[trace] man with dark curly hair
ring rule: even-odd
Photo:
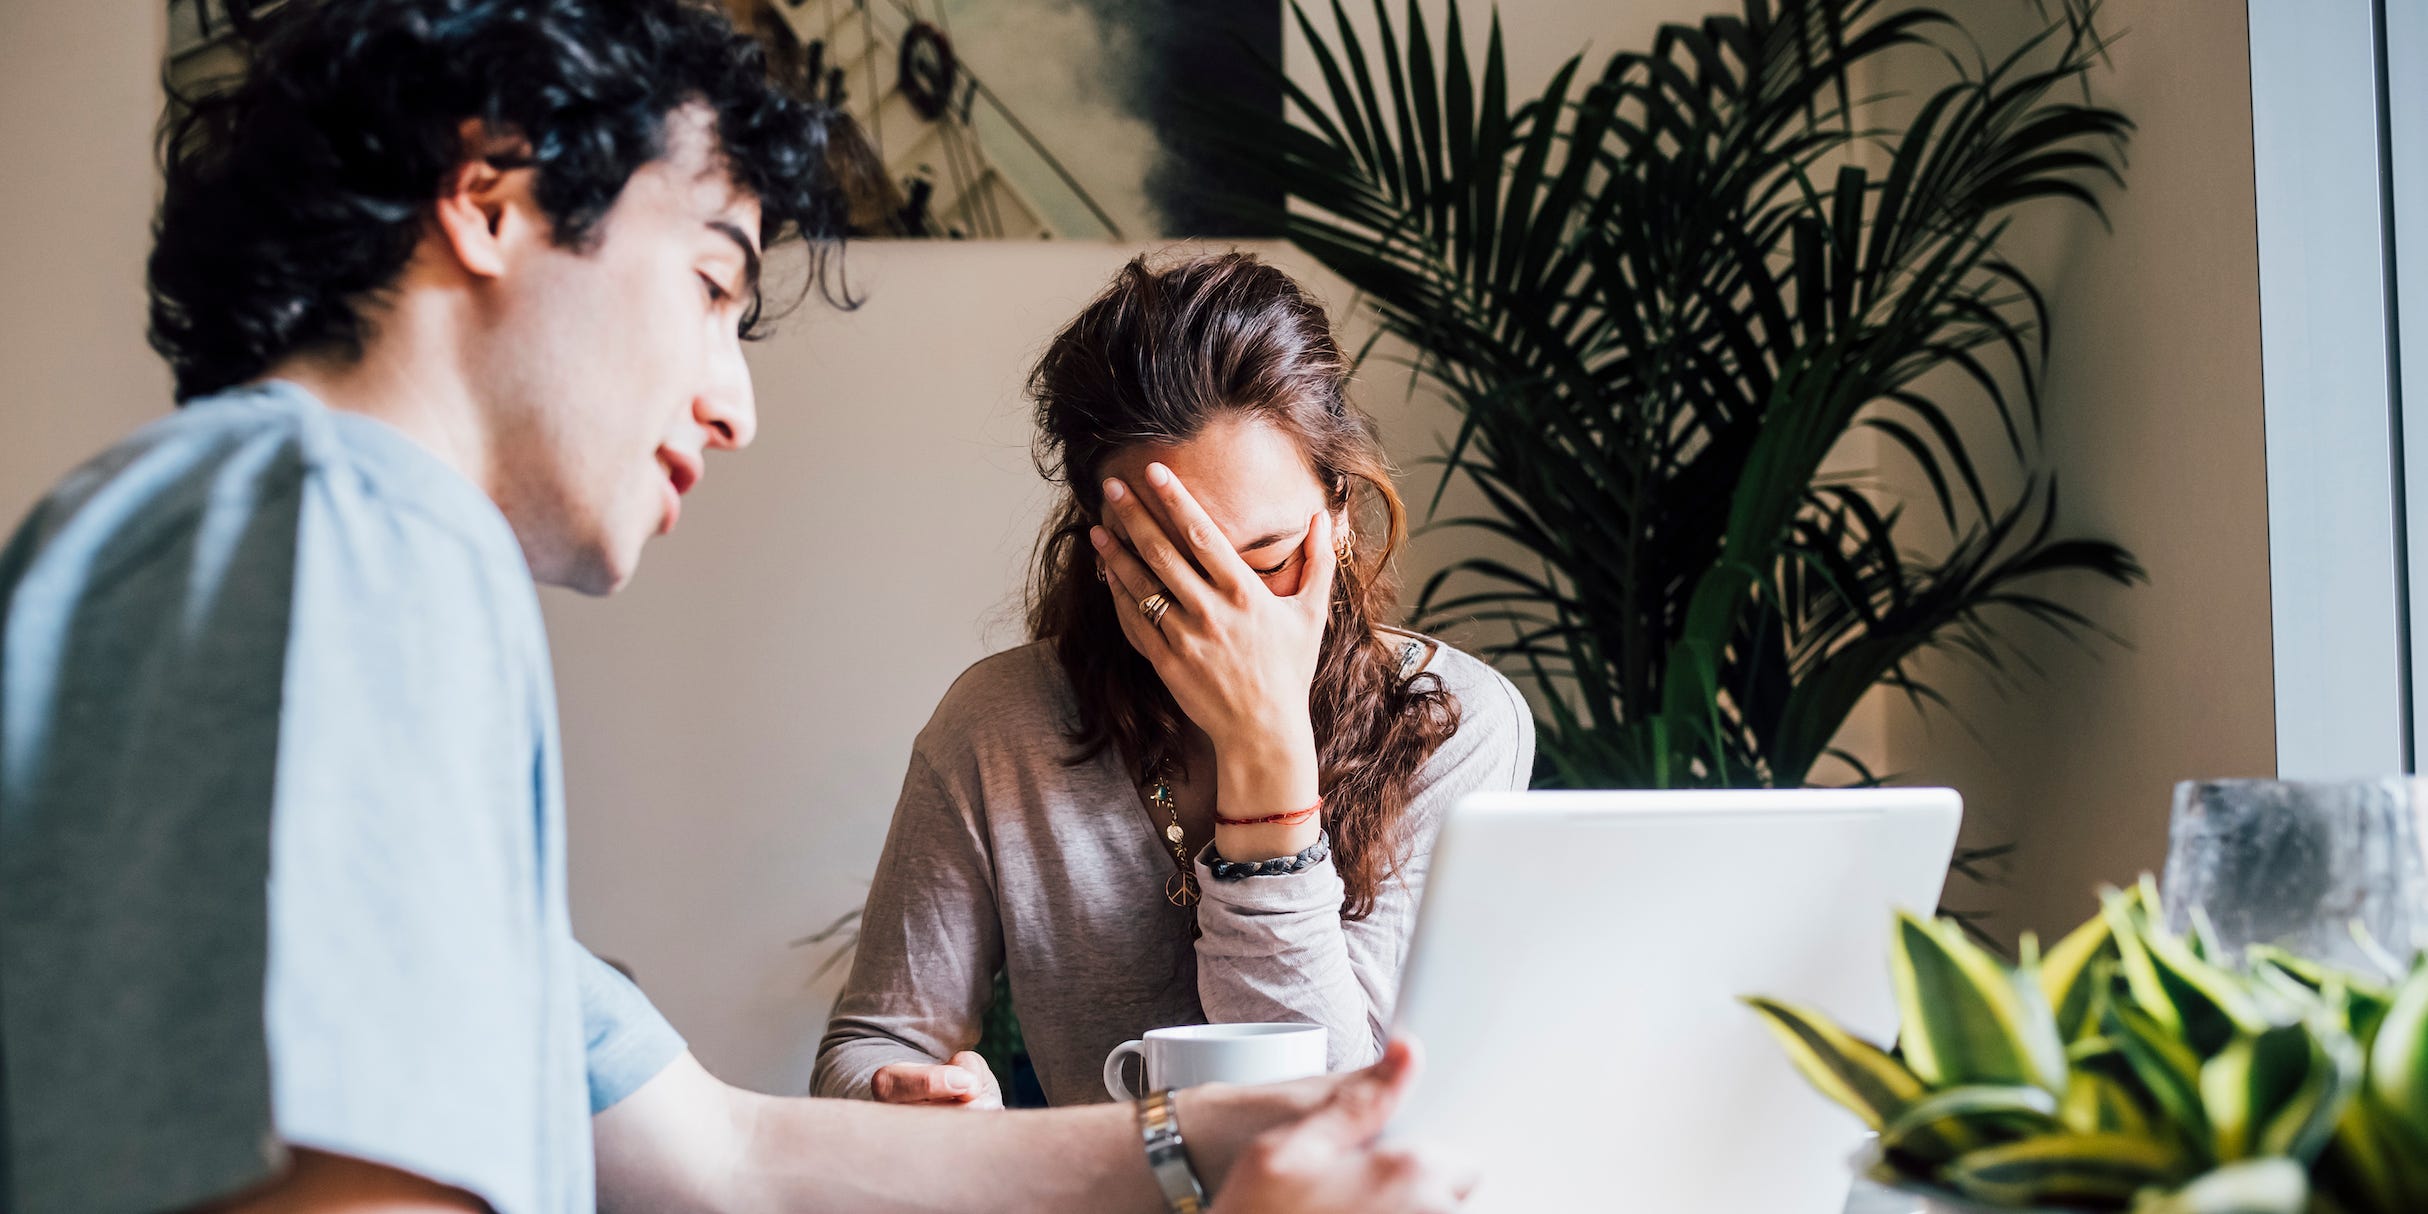
[[[709,453],[748,446],[757,423],[740,341],[758,324],[763,249],[805,235],[818,273],[841,214],[825,176],[825,114],[770,87],[755,49],[711,7],[669,0],[292,0],[243,80],[187,100],[163,140],[164,184],[151,267],[153,342],[174,367],[181,409],[85,464],[42,501],[0,557],[0,1210],[29,1214],[174,1210],[383,1211],[1192,1209],[1191,1186],[1220,1182],[1219,1212],[1443,1209],[1457,1200],[1438,1172],[1373,1140],[1414,1070],[1405,1045],[1359,1076],[1267,1090],[1197,1089],[1175,1102],[1188,1145],[1149,1168],[1140,1128],[1168,1129],[1162,1104],[985,1116],[747,1094],[712,1079],[634,987],[574,942],[567,916],[558,721],[534,580],[607,594],[632,577],[645,541],[673,529]]]

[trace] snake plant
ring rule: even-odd
[[[2147,878],[2131,891],[2107,891],[2101,912],[2044,953],[2027,934],[2012,966],[1987,953],[1953,923],[1900,915],[1891,968],[1904,1034],[1893,1050],[1855,1038],[1815,1010],[1768,998],[1748,998],[1811,1084],[1879,1134],[1878,1179],[1945,1191],[1990,1207],[2133,1211],[2137,1214],[2392,1214],[2428,1210],[2428,960],[2415,960],[2400,980],[2331,968],[2262,946],[2231,958],[2196,916],[2188,936],[2165,930],[2155,887]]]

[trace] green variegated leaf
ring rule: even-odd
[[[2115,1207],[2129,1202],[2145,1190],[2170,1188],[2187,1178],[2197,1165],[2179,1150],[2155,1140],[2125,1135],[2062,1133],[1975,1150],[1943,1167],[1938,1178],[1963,1195],[1993,1205],[2017,1207],[2092,1205]]]
[[[2330,978],[2338,975],[2331,967],[2299,956],[2275,945],[2264,943],[2253,943],[2245,947],[2245,960],[2255,969],[2263,967],[2286,975],[2313,992],[2321,990]]]
[[[2356,918],[2348,924],[2349,934],[2364,956],[2372,962],[2378,974],[2389,980],[2398,979],[2412,968],[2378,941],[2362,920]]]
[[[2216,1157],[2222,1162],[2282,1155],[2307,1162],[2322,1149],[2357,1086],[2360,1057],[2350,1042],[2322,1022],[2317,1031],[2305,1024],[2282,1025],[2257,1034],[2241,1034],[2201,1067],[2199,1087],[2210,1123]]]
[[[2067,1039],[2061,1032],[2041,978],[2041,964],[2035,950],[2026,952],[2007,977],[2014,994],[2019,1036],[2043,1089],[2054,1095],[2062,1092],[2065,1084]],[[1958,925],[1943,922],[1941,929],[1958,940],[1969,943]]]
[[[2135,1093],[2139,1090],[2097,1068],[2094,1060],[2086,1058],[2069,1074],[2068,1089],[2059,1105],[2058,1118],[2068,1129],[2081,1133],[2106,1132],[2142,1136],[2153,1134],[2149,1113]],[[2117,1058],[2117,1066],[2124,1065],[2112,1046],[2106,1046],[2107,1054]]]
[[[2171,1194],[2147,1194],[2132,1207],[2133,1214],[2305,1214],[2311,1198],[2310,1184],[2301,1164],[2285,1158],[2264,1158],[2237,1163],[2214,1170]]]
[[[2099,1031],[2098,1009],[2118,951],[2107,917],[2099,914],[2077,927],[2041,957],[2040,984],[2055,1016],[2061,1037],[2070,1043]]]
[[[2342,1001],[2335,1006],[2333,1012],[2343,1030],[2366,1054],[2372,1047],[2381,1026],[2393,1007],[2394,991],[2380,987],[2356,985],[2344,991]]]
[[[2401,985],[2375,1033],[2368,1065],[2368,1084],[2375,1102],[2398,1124],[2424,1143],[2428,1143],[2428,967],[2416,967]]]
[[[2246,990],[2263,1017],[2272,1023],[2289,1023],[2324,1009],[2326,1005],[2322,992],[2292,977],[2284,971],[2268,965],[2254,964],[2248,971]]]
[[[2216,1158],[2227,1163],[2254,1156],[2258,1127],[2278,1105],[2292,1096],[2306,1076],[2309,1052],[2298,1029],[2279,1028],[2260,1035],[2242,1034],[2200,1067],[2199,1089],[2209,1119]]]
[[[1910,1105],[1881,1130],[1879,1146],[1884,1153],[1938,1164],[1985,1145],[2053,1132],[2061,1127],[2056,1119],[2057,1099],[2043,1089],[2026,1085],[1989,1086],[1979,1085],[1944,1089]]]
[[[2277,1004],[2272,1010],[2263,997],[2263,1011],[2281,1023],[2322,1011],[2333,1017],[2341,1031],[2367,1052],[2395,997],[2395,988],[2366,975],[2348,972],[2305,959],[2270,945],[2256,944],[2246,947],[2254,990],[2268,992]],[[2299,1009],[2298,1015],[2278,1014],[2287,1007]]]
[[[2376,1203],[2366,1211],[2428,1209],[2428,966],[2416,963],[2378,1018],[2369,1044],[2361,1095],[2336,1128],[2335,1137],[2322,1164],[2321,1187],[2350,1202],[2356,1192],[2376,1195]]]
[[[2205,1153],[2212,1138],[2198,1084],[2202,1060],[2173,1033],[2135,1005],[2119,1001],[2110,1005],[2106,1014],[2107,1036],[2156,1115],[2154,1120],[2188,1146]]]
[[[2428,1209],[2428,1145],[2408,1142],[2382,1108],[2377,1107],[2364,1085],[2359,1097],[2348,1103],[2329,1140],[2313,1167],[2314,1182],[2321,1196],[2351,1214]]]
[[[2230,952],[2219,943],[2214,926],[2204,909],[2195,906],[2189,909],[2190,928],[2185,938],[2186,945],[2191,954],[2199,960],[2221,967],[2231,966],[2235,961]]]
[[[2044,1003],[2033,1007],[2040,994],[2037,985],[2018,981],[1996,959],[1965,937],[1957,925],[1933,923],[1901,911],[1891,968],[1902,1018],[1901,1052],[1914,1074],[1932,1089],[1971,1084],[2040,1086],[2054,1095],[2063,1085],[2062,1047]]]
[[[1785,1048],[1796,1069],[1825,1096],[1859,1116],[1871,1129],[1878,1130],[1927,1092],[1922,1082],[1901,1062],[1876,1047],[1848,1034],[1814,1010],[1757,996],[1746,1000]]]
[[[2359,1093],[2362,1083],[2364,1059],[2357,1045],[2322,1017],[2309,1022],[2310,1071],[2301,1089],[2274,1114],[2263,1128],[2257,1145],[2262,1153],[2307,1161],[2315,1158],[2332,1136],[2336,1124]]]
[[[2268,1026],[2233,974],[2196,956],[2184,942],[2161,929],[2148,911],[2153,895],[2145,894],[2138,909],[2120,895],[2109,895],[2104,910],[2118,948],[2120,973],[2140,1009],[2182,1040],[2203,1059],[2216,1054],[2239,1032],[2260,1032]]]

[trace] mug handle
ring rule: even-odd
[[[1129,1090],[1125,1081],[1123,1063],[1126,1058],[1136,1057],[1139,1064],[1141,1083],[1145,1082],[1146,1061],[1143,1040],[1133,1039],[1116,1046],[1108,1055],[1103,1070],[1104,1084],[1109,1095],[1117,1100],[1138,1100],[1142,1094]]]

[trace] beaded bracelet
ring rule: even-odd
[[[1205,859],[1210,873],[1218,880],[1230,881],[1269,875],[1294,875],[1328,859],[1330,842],[1327,832],[1319,832],[1318,840],[1293,856],[1246,862],[1225,861],[1213,846],[1206,848]]]

